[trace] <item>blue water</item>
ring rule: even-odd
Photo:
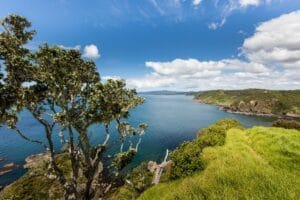
[[[273,119],[264,117],[247,116],[228,113],[219,110],[217,106],[203,104],[193,101],[192,96],[176,95],[145,95],[146,100],[144,104],[132,111],[129,121],[134,125],[145,121],[149,126],[146,133],[143,137],[138,153],[135,158],[133,163],[136,165],[143,161],[150,160],[162,160],[166,149],[172,150],[184,141],[195,138],[198,130],[202,128],[206,127],[220,119],[225,118],[235,118],[241,122],[245,127],[250,127],[256,125],[262,125],[267,126],[271,125]],[[0,185],[8,184],[23,175],[25,171],[22,167],[25,158],[32,154],[44,151],[39,145],[30,143],[22,139],[12,131],[0,126],[0,158],[5,158],[5,162],[0,163],[2,165],[6,163],[14,162],[21,166],[12,172],[0,177]],[[29,113],[23,111],[19,124],[19,128],[23,130],[29,136],[38,139],[44,139],[43,128],[31,118]],[[103,127],[93,126],[90,131],[92,142],[95,144],[102,141],[103,137]],[[55,141],[58,150],[61,146],[58,137],[56,134]],[[113,132],[112,140],[117,137],[116,132]],[[113,123],[111,130],[115,130],[115,126]]]

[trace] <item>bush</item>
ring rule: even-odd
[[[171,179],[176,179],[182,177],[188,176],[193,174],[195,171],[202,170],[204,165],[200,157],[202,150],[202,149],[199,142],[195,140],[196,141],[189,142],[185,142],[178,147],[175,151],[171,152],[170,157],[173,162],[174,162],[173,165],[170,176]]]
[[[288,129],[293,129],[300,130],[300,122],[292,120],[287,120],[281,119],[276,121],[275,121],[272,126],[275,127],[280,127]]]
[[[204,165],[203,161],[201,157],[202,152],[205,147],[214,146],[219,146],[224,145],[227,131],[232,128],[237,128],[241,129],[242,127],[238,121],[234,119],[224,119],[219,121],[215,124],[207,128],[200,130],[196,139],[190,142],[185,142],[178,148],[172,152],[171,151],[170,157],[174,163],[171,172],[170,178],[175,179],[192,175],[196,171],[204,169]]]

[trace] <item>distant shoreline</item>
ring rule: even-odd
[[[267,117],[270,117],[280,119],[291,119],[300,120],[300,115],[281,115],[269,113],[268,114],[264,113],[257,113],[249,112],[235,111],[230,108],[230,107],[222,105],[220,105],[212,103],[207,103],[200,100],[194,98],[195,101],[199,103],[210,105],[213,105],[219,108],[219,110],[221,110],[228,113],[244,115],[249,116]]]

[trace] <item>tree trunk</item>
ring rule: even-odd
[[[88,179],[85,185],[84,200],[89,200],[93,198],[94,192],[92,188],[92,186],[93,178],[89,178],[89,181]]]

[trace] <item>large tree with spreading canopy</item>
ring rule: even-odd
[[[138,96],[135,90],[127,89],[123,80],[110,80],[102,82],[94,62],[83,58],[79,50],[62,48],[57,46],[42,45],[35,51],[30,51],[26,46],[33,38],[35,31],[30,29],[31,25],[25,18],[17,15],[11,15],[1,20],[0,47],[0,123],[13,130],[25,140],[42,145],[50,155],[49,170],[64,190],[64,199],[92,199],[96,191],[103,197],[111,186],[111,183],[103,183],[103,170],[113,163],[115,172],[123,169],[132,159],[138,149],[141,137],[144,133],[147,125],[142,123],[133,128],[126,120],[129,116],[130,110],[143,103],[144,99]],[[38,140],[27,135],[26,130],[21,130],[18,125],[19,115],[23,110],[27,110],[31,115],[44,129],[40,134],[45,135],[45,140]],[[71,176],[65,174],[58,164],[56,158],[56,144],[53,139],[58,134],[63,143],[71,163]],[[97,134],[102,134],[103,141],[96,145],[92,145],[89,129],[92,125],[99,126]],[[120,145],[119,151],[112,158],[112,162],[104,161],[104,156],[110,147]],[[111,133],[110,128],[111,124],[115,124],[119,136],[117,140],[111,141]],[[124,149],[124,143],[128,139],[130,144],[129,149]],[[130,140],[134,137],[139,137],[135,140]],[[81,176],[84,181],[79,182]]]

